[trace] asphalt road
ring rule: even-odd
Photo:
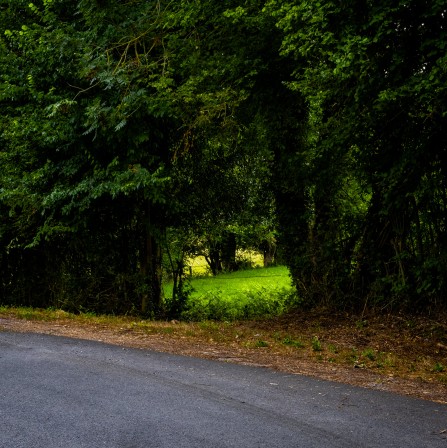
[[[43,335],[2,332],[0,336],[0,448],[50,448],[95,447],[146,448],[158,447],[173,448],[266,447],[270,448],[363,447],[447,448],[447,406],[406,397],[257,368],[119,347],[100,343]]]

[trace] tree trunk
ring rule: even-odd
[[[151,232],[151,208],[148,204],[145,229],[144,242],[141,252],[140,271],[143,278],[145,288],[144,288],[141,301],[141,312],[144,314],[150,311],[156,311],[160,309],[161,301],[161,264],[162,256],[161,247],[154,236]]]
[[[214,249],[210,249],[209,256],[210,257],[205,257],[208,263],[213,275],[215,276],[220,272],[222,271],[222,265],[220,257],[220,252],[218,248],[212,248]]]
[[[270,266],[274,261],[274,259],[276,252],[276,243],[272,241],[264,241],[261,246],[263,253],[263,266],[266,267]]]
[[[237,245],[236,242],[236,235],[232,232],[228,232],[225,236],[222,245],[222,264],[224,269],[229,272],[237,271],[236,254]]]

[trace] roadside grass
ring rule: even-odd
[[[77,337],[76,328],[91,333],[91,338],[105,340],[112,335],[121,340],[128,340],[143,344],[145,340],[162,340],[167,351],[191,354],[198,357],[210,352],[235,353],[235,357],[241,356],[288,370],[290,365],[304,361],[319,364],[372,371],[380,374],[384,382],[396,377],[447,386],[447,316],[438,317],[436,321],[427,317],[407,317],[399,315],[371,315],[363,326],[358,326],[358,316],[334,313],[326,310],[303,311],[298,310],[278,317],[238,321],[205,320],[200,322],[158,321],[141,320],[130,316],[98,316],[90,313],[77,315],[54,309],[37,309],[0,306],[0,319],[10,318],[27,321],[27,331],[38,331]],[[412,325],[408,324],[409,318],[413,321]],[[447,391],[443,400],[447,401]]]
[[[222,274],[212,277],[208,276],[192,277],[189,282],[191,290],[186,304],[186,308],[181,316],[182,320],[196,321],[209,320],[227,320],[231,321],[264,317],[279,316],[298,303],[292,287],[288,269],[283,266],[266,268],[259,268]],[[164,289],[165,296],[169,298],[172,294],[172,284],[168,283]]]

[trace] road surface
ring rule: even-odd
[[[94,342],[44,335],[0,332],[0,448],[94,448],[98,447],[119,448],[229,448],[287,448],[291,447],[310,448],[352,447],[447,448],[447,406],[431,402],[294,375],[285,374],[271,370],[120,347]]]

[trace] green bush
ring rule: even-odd
[[[256,318],[277,316],[298,305],[299,301],[295,295],[289,290],[285,289],[276,290],[270,290],[263,288],[255,291],[242,291],[236,296],[229,297],[225,295],[223,291],[213,291],[198,298],[190,298],[186,304],[186,308],[181,315],[181,319],[191,321],[214,320],[228,321],[239,320],[247,320]]]

